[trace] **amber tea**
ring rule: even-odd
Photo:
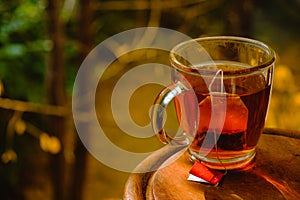
[[[224,160],[229,159],[233,161],[236,160],[234,165],[239,165],[239,159],[246,155],[250,158],[255,155],[254,149],[257,144],[264,125],[269,102],[270,88],[266,83],[264,75],[256,72],[252,75],[232,77],[232,76],[222,78],[224,89],[224,93],[215,93],[211,94],[207,93],[208,89],[202,76],[192,76],[182,73],[173,73],[173,79],[177,81],[188,81],[193,89],[197,97],[199,103],[197,108],[193,110],[189,105],[191,104],[190,100],[192,94],[178,95],[175,99],[175,103],[178,119],[188,120],[193,113],[198,112],[200,113],[197,133],[189,148],[190,154],[195,158],[200,159],[204,162],[210,160],[209,166],[215,168],[223,168],[219,160]],[[223,64],[219,63],[214,63],[218,69],[226,71],[227,68],[236,69],[241,68],[235,62],[230,68],[227,63]],[[188,122],[181,122],[183,131],[192,130],[193,124]],[[205,153],[207,148],[209,152],[205,157],[201,155],[200,151],[201,147]],[[212,117],[212,104],[215,110],[215,117]],[[221,124],[212,125],[211,120]],[[214,130],[215,127],[222,127],[222,130]],[[213,103],[211,95],[213,95]],[[224,109],[221,107],[227,107]]]

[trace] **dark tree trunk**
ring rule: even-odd
[[[94,40],[94,29],[93,25],[94,13],[94,0],[79,0],[78,25],[78,40],[80,53],[78,67],[91,50]],[[81,141],[78,136],[75,148],[75,153],[76,161],[74,167],[74,176],[73,174],[74,179],[72,183],[72,193],[70,199],[74,200],[78,200],[83,199],[83,191],[86,173],[87,163],[87,151]]]
[[[63,1],[57,0],[48,0],[47,14],[48,18],[48,26],[49,36],[53,44],[53,48],[49,57],[47,68],[46,79],[46,95],[48,104],[64,106],[66,105],[65,78],[64,51],[64,44],[63,25],[60,16],[60,11]],[[51,168],[52,178],[54,190],[54,200],[61,200],[68,199],[68,190],[66,190],[65,169],[65,162],[63,153],[63,149],[59,154],[53,156],[53,160],[51,162]],[[52,135],[56,136],[62,143],[62,148],[64,148],[63,144],[65,131],[66,131],[65,122],[66,122],[65,117],[60,117],[53,116],[47,117],[46,124],[47,131]]]

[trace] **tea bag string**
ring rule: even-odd
[[[215,113],[214,96],[212,90],[212,86],[216,79],[219,74],[220,74],[221,78],[220,83],[220,93],[223,94],[225,93],[225,99],[226,97],[226,92],[224,88],[223,79],[223,70],[219,69],[216,73],[211,82],[209,85],[209,91],[211,92],[210,96],[211,96],[212,115],[211,113],[212,119],[214,126],[213,130],[214,134],[214,147],[216,150],[216,154],[217,158],[224,169],[224,171],[225,171],[223,175],[226,175],[227,173],[227,169],[223,162],[222,161],[219,156],[217,140],[217,135],[215,123],[216,123],[214,117],[215,117]],[[225,118],[226,116],[226,112],[224,116]]]

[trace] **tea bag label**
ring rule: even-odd
[[[190,174],[188,178],[188,180],[197,182],[208,183],[214,185],[218,185],[223,176],[223,173],[219,172],[220,171],[213,170],[203,165],[199,162],[195,162],[195,163],[189,172]]]
[[[198,177],[191,174],[189,174],[189,176],[187,180],[197,182],[205,183],[209,184],[209,182],[204,180],[204,179]]]

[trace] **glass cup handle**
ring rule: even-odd
[[[173,143],[181,145],[185,145],[189,144],[188,138],[186,138],[183,133],[181,136],[177,136],[173,137],[168,134],[164,128],[164,124],[166,116],[166,108],[171,101],[178,95],[188,91],[188,89],[179,81],[178,82],[171,85],[163,89],[156,98],[152,109],[151,118],[152,127],[154,131],[157,135],[162,143],[167,144]]]

